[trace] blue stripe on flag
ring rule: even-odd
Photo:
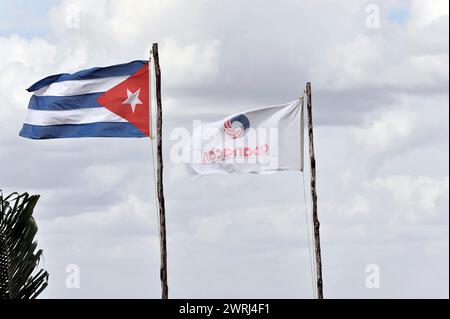
[[[48,85],[52,83],[65,81],[72,80],[78,80],[95,79],[107,77],[130,75],[134,74],[136,72],[148,62],[144,60],[138,60],[123,64],[106,67],[97,67],[84,70],[71,74],[66,73],[49,76],[37,82],[27,89],[30,93]]]
[[[68,124],[62,125],[41,126],[26,124],[24,124],[22,129],[19,134],[21,136],[26,138],[35,139],[71,138],[90,137],[117,137],[130,138],[145,137],[145,134],[132,124],[124,122],[117,123],[103,122],[99,122],[97,123],[82,124],[72,125]]]
[[[70,110],[75,109],[88,108],[103,107],[102,105],[98,104],[96,100],[102,93],[93,93],[89,94],[80,95],[72,96],[38,96],[32,95],[29,102],[28,108],[35,110]]]

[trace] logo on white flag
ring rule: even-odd
[[[248,118],[243,114],[239,114],[225,120],[224,125],[224,131],[226,134],[234,139],[240,138],[244,136],[246,132],[250,127],[250,122]]]

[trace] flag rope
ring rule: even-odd
[[[160,233],[160,218],[158,210],[158,201],[157,194],[156,189],[157,191],[156,172],[155,158],[154,143],[154,138],[151,138],[151,147],[152,167],[153,175],[154,199],[154,203],[156,215],[157,215],[158,233]]]
[[[152,78],[152,67],[151,58],[152,52],[150,52],[150,56],[148,61],[149,63],[149,117],[150,125],[149,123],[150,131],[151,152],[152,162],[153,182],[154,192],[153,190],[154,198],[154,206],[157,217],[158,233],[160,233],[160,216],[158,210],[157,185],[157,181],[156,177],[157,175],[155,162],[156,160],[156,153],[154,149],[155,145],[154,141],[156,136],[153,133],[153,127],[152,123],[153,119],[152,108],[152,94],[153,90],[151,88],[151,84],[153,83]]]
[[[306,226],[308,242],[309,261],[310,265],[311,278],[312,288],[313,298],[317,299],[316,282],[315,267],[315,263],[313,262],[314,258],[314,252],[312,244],[312,239],[310,227],[311,226],[310,222],[309,213],[307,202],[306,189],[305,177],[304,172],[301,172],[302,176],[303,185],[304,207],[306,222]]]

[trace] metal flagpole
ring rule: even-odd
[[[308,125],[309,149],[310,158],[311,180],[312,208],[312,215],[314,227],[315,251],[316,267],[317,287],[318,299],[323,299],[323,291],[322,268],[321,254],[320,235],[320,223],[318,217],[317,201],[316,178],[316,164],[314,148],[313,129],[312,104],[312,99],[311,84],[309,81],[306,86],[306,92],[308,99],[307,105]]]
[[[165,208],[165,204],[163,188],[163,169],[162,146],[162,110],[161,87],[161,72],[159,63],[158,44],[154,43],[152,46],[152,51],[155,73],[156,101],[157,99],[156,107],[157,111],[156,126],[157,154],[157,161],[156,166],[157,174],[156,178],[157,194],[159,210],[159,219],[160,225],[159,229],[160,237],[160,243],[161,263],[160,274],[162,294],[162,299],[168,299],[167,253],[166,230]]]

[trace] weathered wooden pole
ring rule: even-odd
[[[323,299],[323,291],[322,268],[321,254],[320,235],[320,223],[318,217],[317,197],[316,182],[316,164],[314,147],[313,130],[312,102],[311,83],[309,81],[306,86],[306,92],[308,100],[307,105],[308,126],[309,148],[310,157],[311,179],[312,209],[312,215],[314,227],[315,254],[317,285],[318,299]]]
[[[157,194],[159,209],[159,217],[160,225],[159,229],[160,233],[160,243],[161,265],[160,272],[162,295],[162,299],[168,299],[168,287],[167,264],[167,251],[166,232],[165,209],[165,204],[163,188],[163,169],[162,146],[162,109],[161,86],[161,72],[159,63],[158,44],[154,43],[152,47],[152,52],[155,71],[155,80],[157,105],[157,117],[156,122],[157,130],[156,134],[157,146],[157,161],[156,165],[157,175],[156,177],[157,181]]]

